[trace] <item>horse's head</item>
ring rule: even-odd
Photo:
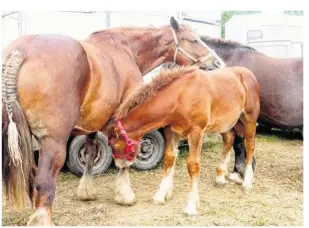
[[[108,137],[108,145],[111,147],[113,156],[115,161],[115,165],[119,168],[129,167],[133,163],[138,151],[139,147],[139,142],[133,140],[129,138],[127,134],[123,128],[120,121],[114,122],[116,121],[111,121],[106,128]]]
[[[223,61],[212,49],[208,47],[192,29],[187,26],[183,25],[179,25],[177,21],[173,17],[170,19],[171,31],[173,38],[173,42],[169,43],[168,53],[167,54],[169,59],[172,60],[179,65],[189,65],[196,64],[201,68],[207,70],[213,70],[219,68],[225,67],[225,63]]]

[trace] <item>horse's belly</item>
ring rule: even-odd
[[[239,119],[240,115],[241,115],[242,111],[241,111],[234,113],[234,114],[230,112],[225,115],[218,117],[215,118],[211,123],[207,124],[206,129],[206,133],[211,133],[211,134],[215,133],[219,133],[226,132],[232,129],[236,124]]]

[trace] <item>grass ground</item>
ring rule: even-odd
[[[257,164],[253,189],[248,195],[243,193],[241,186],[229,182],[224,188],[218,188],[214,186],[215,170],[221,151],[222,145],[221,136],[210,136],[206,138],[201,157],[201,169],[199,190],[200,194],[200,215],[195,217],[187,217],[182,212],[187,201],[188,189],[188,176],[186,168],[186,161],[187,153],[182,150],[177,161],[173,197],[166,205],[160,206],[153,205],[151,200],[159,185],[162,173],[162,163],[157,169],[149,171],[139,171],[131,170],[131,182],[138,201],[134,206],[128,207],[116,205],[113,200],[114,179],[117,172],[116,168],[110,168],[108,172],[95,178],[95,182],[98,192],[98,201],[80,202],[76,197],[76,189],[80,179],[69,173],[61,173],[56,190],[56,197],[53,208],[54,213],[53,217],[55,225],[114,225],[118,226],[129,225],[141,226],[160,225],[172,225],[233,226],[237,225],[254,226],[268,226],[272,225],[289,226],[303,226],[303,141],[287,135],[258,135],[255,153]],[[23,211],[19,212],[3,201],[2,225],[24,225],[32,212],[30,205]],[[234,162],[232,158],[230,166],[231,171]]]

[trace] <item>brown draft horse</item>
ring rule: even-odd
[[[57,176],[64,163],[66,154],[66,142],[69,134],[87,134],[86,144],[87,158],[87,166],[78,189],[79,198],[89,199],[93,198],[91,182],[92,178],[91,170],[97,147],[96,132],[103,128],[118,106],[127,96],[133,88],[142,82],[142,76],[164,62],[173,61],[181,65],[188,65],[195,64],[204,69],[213,69],[224,66],[222,60],[204,44],[193,30],[183,25],[179,25],[172,17],[170,25],[159,28],[117,28],[93,33],[85,40],[80,42],[68,37],[60,35],[30,35],[19,38],[7,47],[4,52],[2,83],[3,90],[2,105],[3,126],[2,145],[3,167],[2,172],[7,196],[18,206],[23,206],[27,192],[35,208],[35,212],[28,221],[28,225],[52,225],[52,203],[54,199]],[[31,135],[35,136],[41,147],[39,157],[38,167],[34,166],[31,140]],[[134,194],[127,196],[127,192],[117,192],[116,201],[129,204],[134,201]]]
[[[161,127],[165,127],[166,141],[166,147],[164,157],[164,174],[158,191],[153,198],[155,203],[162,204],[172,197],[173,178],[178,145],[181,138],[187,138],[189,143],[189,153],[187,164],[188,171],[190,178],[190,187],[188,203],[184,212],[189,215],[196,215],[199,200],[198,187],[199,164],[203,133],[221,133],[224,142],[223,151],[220,163],[217,169],[216,184],[226,184],[225,177],[231,149],[234,141],[235,134],[234,129],[245,137],[245,145],[247,154],[245,175],[243,185],[245,190],[251,189],[253,180],[252,159],[255,145],[256,122],[259,115],[259,86],[252,72],[246,68],[240,67],[224,68],[208,72],[192,67],[183,67],[161,72],[150,84],[142,85],[131,93],[118,108],[115,113],[116,126],[113,120],[106,127],[116,166],[122,168],[132,164],[139,146],[138,142],[147,131]],[[129,175],[127,171],[117,178],[122,181],[122,188],[130,188]]]

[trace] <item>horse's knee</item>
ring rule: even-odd
[[[165,156],[164,159],[164,166],[167,167],[172,167],[174,164],[176,157],[174,154],[169,154]]]
[[[188,172],[190,176],[190,177],[197,176],[199,172],[200,168],[200,167],[199,163],[195,161],[190,161],[190,160],[187,162],[187,166]]]

